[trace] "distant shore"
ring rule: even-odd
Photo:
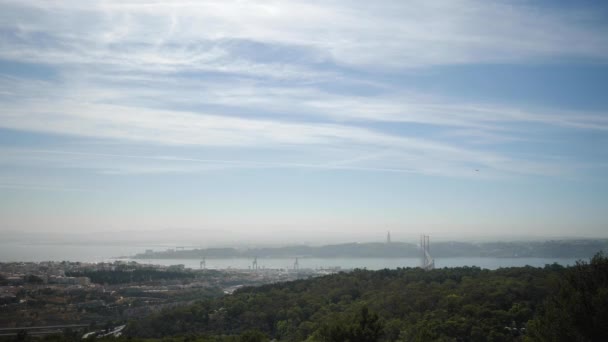
[[[157,259],[250,258],[344,258],[413,258],[421,255],[417,244],[401,242],[391,242],[389,243],[350,243],[319,246],[309,246],[303,245],[295,246],[241,249],[233,248],[187,248],[183,247],[171,248],[161,251],[149,249],[130,258],[135,259]],[[588,258],[600,251],[608,251],[608,239],[586,239],[582,240],[560,240],[520,242],[487,242],[481,243],[455,242],[438,242],[431,245],[431,254],[437,258],[464,257],[515,258]]]

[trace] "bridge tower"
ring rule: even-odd
[[[430,237],[427,235],[422,234],[420,238],[421,258],[421,268],[427,270],[431,270],[435,268],[434,259],[431,255],[430,252]]]

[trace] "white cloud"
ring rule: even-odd
[[[49,102],[40,101],[25,105],[7,106],[0,115],[2,119],[0,126],[13,129],[117,139],[175,145],[236,146],[274,146],[280,144],[332,145],[337,144],[360,144],[380,146],[412,147],[420,149],[441,150],[452,152],[458,152],[458,149],[422,140],[384,134],[363,128],[335,124],[317,123],[290,123],[273,120],[255,119],[248,119],[192,112],[160,110],[91,103]]]
[[[455,129],[469,128],[470,138],[494,137],[498,136],[504,139],[521,139],[526,137],[520,126],[513,130],[510,124],[538,124],[546,127],[550,126],[604,131],[608,129],[608,117],[605,112],[557,109],[552,107],[536,107],[460,101],[435,95],[426,95],[396,90],[373,95],[338,94],[325,91],[313,85],[278,85],[239,79],[219,80],[208,80],[172,78],[146,74],[137,76],[89,75],[83,79],[69,79],[70,86],[57,92],[53,83],[34,81],[23,81],[16,79],[0,80],[0,90],[14,91],[18,88],[20,94],[46,94],[55,99],[66,99],[74,104],[78,102],[95,103],[115,103],[130,107],[161,108],[204,108],[215,106],[231,108],[238,113],[254,112],[263,115],[273,114],[283,120],[316,121],[327,121],[341,123],[383,122],[390,123],[416,123]]]
[[[60,63],[95,63],[163,70],[192,69],[245,72],[249,65],[253,70],[269,68],[296,69],[295,73],[302,73],[294,63],[251,63],[230,51],[226,42],[232,40],[257,42],[275,46],[300,48],[308,50],[312,59],[304,62],[311,63],[326,60],[345,65],[378,68],[408,68],[442,64],[526,62],[547,59],[580,57],[605,61],[608,56],[608,39],[604,28],[589,23],[602,21],[591,12],[538,8],[526,3],[474,1],[445,2],[423,1],[393,2],[312,1],[306,2],[284,1],[207,1],[185,2],[145,1],[72,2],[24,1],[4,3],[3,7],[19,11],[20,17],[10,16],[11,12],[0,17],[0,27],[16,30],[20,44],[2,45],[3,57]]]
[[[553,174],[552,163],[517,160],[505,154],[468,148],[466,142],[515,140],[525,138],[524,133],[511,128],[511,124],[524,123],[601,130],[608,130],[608,121],[602,113],[583,113],[477,103],[467,103],[387,89],[383,84],[370,85],[384,90],[378,95],[360,96],[323,91],[319,84],[374,83],[342,73],[335,65],[361,70],[426,67],[439,64],[532,62],[548,58],[584,58],[604,61],[608,55],[608,37],[584,21],[594,15],[553,10],[542,12],[528,4],[475,1],[439,2],[359,2],[215,1],[171,2],[161,1],[53,2],[28,0],[3,2],[0,17],[0,57],[11,60],[53,64],[60,72],[60,80],[36,81],[2,77],[0,81],[0,99],[4,102],[0,117],[0,128],[169,145],[312,150],[320,154],[332,148],[348,152],[292,164],[313,168],[345,168],[388,171],[457,174],[478,165],[509,173]],[[418,123],[440,128],[438,136],[420,134],[416,136],[363,127],[362,123]],[[125,165],[115,172],[165,172],[193,170],[191,166]],[[468,132],[462,141],[438,139]],[[290,167],[272,160],[261,162],[267,167]],[[213,78],[212,73],[229,74],[229,78]],[[251,162],[238,167],[262,167]]]
[[[5,108],[7,113],[0,113],[0,127],[20,130],[118,140],[124,143],[149,143],[180,147],[195,146],[217,148],[236,147],[243,151],[275,150],[279,154],[270,159],[260,158],[255,151],[252,159],[219,160],[178,156],[168,157],[153,155],[133,156],[121,154],[96,154],[75,152],[34,151],[36,163],[48,166],[98,169],[105,173],[153,173],[194,172],[222,168],[276,168],[339,169],[393,172],[412,172],[452,176],[470,176],[472,168],[483,167],[489,175],[498,176],[504,173],[558,175],[564,170],[553,163],[518,160],[496,153],[477,151],[427,139],[389,134],[363,128],[341,124],[315,123],[291,123],[272,120],[239,118],[180,111],[159,110],[90,103],[48,103],[40,101],[27,106],[21,105]],[[5,162],[31,163],[32,151],[17,150],[4,155]],[[107,163],[99,160],[108,158],[122,159],[121,163]],[[65,161],[66,154],[72,158]],[[40,160],[40,152],[45,157]]]

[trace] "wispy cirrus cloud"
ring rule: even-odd
[[[509,123],[530,123],[542,125],[605,131],[608,127],[608,115],[603,111],[562,109],[549,106],[508,105],[477,101],[469,102],[441,96],[411,92],[398,89],[371,95],[367,94],[337,93],[324,90],[315,85],[299,84],[284,86],[270,82],[241,79],[207,79],[170,78],[153,75],[98,75],[82,77],[69,76],[59,89],[53,81],[23,80],[12,77],[0,78],[0,90],[6,90],[6,101],[24,102],[42,98],[51,99],[64,108],[62,101],[107,104],[117,104],[128,107],[167,108],[173,111],[188,110],[205,110],[210,107],[223,111],[217,107],[233,108],[236,116],[246,116],[253,120],[252,113],[263,118],[275,113],[279,121],[289,120],[319,122],[324,121],[345,123],[368,122],[418,123],[438,126],[474,128],[484,131],[509,132]],[[51,108],[55,105],[49,101],[45,106]]]
[[[39,61],[42,53],[50,63],[96,63],[155,69],[238,69],[242,73],[248,64],[253,69],[274,65],[288,72],[292,65],[326,62],[352,66],[407,68],[434,65],[473,63],[518,63],[533,60],[580,57],[605,62],[608,55],[607,36],[587,23],[595,21],[603,25],[601,15],[591,11],[541,8],[525,3],[469,1],[438,2],[418,1],[403,3],[384,1],[374,3],[337,1],[327,2],[282,2],[266,1],[251,3],[232,1],[168,2],[148,1],[73,2],[20,1],[5,3],[0,25],[7,33],[2,40],[2,56]],[[290,49],[296,50],[288,62],[272,63],[273,59],[286,54]],[[256,51],[246,51],[240,42],[257,43]],[[254,63],[250,61],[266,55],[266,63]],[[73,31],[74,23],[79,26],[79,33]]]
[[[153,155],[154,162],[143,163],[141,158],[120,163],[88,162],[82,159],[65,164],[59,162],[65,154],[47,160],[48,165],[77,168],[83,166],[111,174],[198,172],[228,168],[285,168],[326,169],[418,173],[453,176],[469,175],[475,167],[494,171],[495,175],[522,174],[561,175],[573,169],[545,158],[531,160],[501,152],[467,146],[467,142],[476,143],[532,139],[516,124],[533,123],[548,126],[605,130],[606,119],[597,114],[537,112],[490,105],[452,103],[443,99],[405,95],[358,96],[327,93],[313,87],[292,87],[285,89],[274,86],[256,86],[250,82],[232,82],[232,88],[223,83],[172,80],[166,81],[148,77],[144,83],[119,78],[111,87],[100,86],[96,83],[67,80],[66,86],[56,89],[53,81],[32,81],[9,78],[5,85],[7,89],[18,89],[24,95],[5,102],[4,110],[0,114],[0,127],[16,130],[119,141],[123,143],[225,148],[237,148],[245,151],[282,150],[282,154],[270,159],[250,160],[213,160],[183,156],[176,159],[162,160]],[[370,123],[425,124],[439,129],[437,134],[408,134],[365,127]],[[315,157],[285,162],[284,158],[293,151],[303,151]],[[99,158],[108,158],[92,153]]]
[[[113,153],[97,153],[73,146],[66,150],[51,149],[5,148],[0,149],[1,165],[12,165],[61,169],[67,170],[74,169],[90,170],[96,173],[111,175],[166,174],[191,174],[212,171],[236,169],[268,169],[272,170],[287,169],[296,169],[312,171],[340,171],[379,172],[413,174],[423,174],[455,178],[495,179],[518,175],[539,175],[566,176],[576,170],[571,167],[564,168],[554,161],[533,162],[522,159],[511,159],[489,153],[481,153],[465,155],[437,151],[433,152],[410,149],[367,149],[365,153],[359,149],[337,148],[316,149],[311,155],[310,150],[295,147],[279,152],[272,158],[253,157],[247,154],[235,156],[231,159],[222,159],[199,157],[193,157],[191,152],[186,154],[178,149],[172,151],[173,155],[159,154],[150,149],[139,155],[129,154],[117,150]],[[485,171],[481,175],[471,167],[481,168]]]
[[[84,1],[5,0],[0,3],[0,189],[1,226],[31,229],[145,229],[163,227],[241,224],[236,233],[260,231],[283,220],[277,232],[294,223],[314,226],[326,236],[327,227],[346,226],[349,233],[367,226],[377,230],[380,222],[394,222],[411,230],[438,221],[448,229],[474,226],[502,232],[517,223],[528,231],[540,227],[548,231],[567,222],[604,235],[606,187],[605,177],[608,121],[603,93],[608,58],[607,7],[589,3],[486,1],[477,0],[435,1],[191,1],[126,0]]]
[[[293,149],[323,156],[329,149],[342,151],[327,158],[314,158],[290,164],[269,160],[236,164],[243,168],[260,166],[328,168],[347,167],[374,170],[401,170],[435,174],[452,174],[478,164],[505,173],[554,174],[555,165],[544,160],[525,160],[508,151],[470,147],[470,143],[516,141],[530,138],[522,124],[599,131],[608,129],[605,113],[562,110],[459,100],[387,85],[367,73],[430,68],[434,66],[482,63],[534,63],[541,60],[577,58],[605,63],[608,56],[607,36],[588,23],[602,19],[590,11],[546,10],[522,3],[466,1],[443,3],[416,1],[403,4],[396,2],[264,2],[246,3],[235,1],[169,2],[154,1],[52,2],[28,1],[5,1],[0,19],[0,59],[44,65],[57,69],[58,80],[23,80],[13,76],[0,79],[0,97],[4,103],[0,118],[0,127],[14,130],[162,145],[252,149]],[[193,169],[185,166],[129,166],[130,170],[175,171]],[[432,127],[432,134],[389,128],[419,124]],[[365,90],[353,91],[354,84]]]

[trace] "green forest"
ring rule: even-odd
[[[475,267],[447,268],[429,271],[413,268],[374,271],[360,270],[317,278],[241,289],[234,294],[219,298],[202,300],[192,305],[163,311],[129,323],[126,335],[129,339],[169,338],[208,341],[265,341],[273,339],[280,341],[562,341],[608,341],[608,258],[599,253],[588,262],[582,261],[571,267],[564,267],[554,264],[543,268],[523,267],[486,270]]]
[[[239,289],[231,295],[217,296],[206,294],[191,304],[169,308],[129,321],[121,337],[103,337],[96,340],[145,341],[257,342],[270,341],[338,341],[342,342],[393,341],[608,341],[608,257],[600,253],[587,261],[580,261],[568,268],[553,263],[542,268],[528,267],[517,267],[488,270],[475,267],[448,268],[429,270],[414,268],[387,269],[378,271],[358,270],[314,278]],[[79,341],[82,335],[71,330],[62,334],[36,338],[48,341]],[[34,340],[35,336],[17,336],[16,340]],[[125,322],[108,323],[108,328]],[[98,280],[112,282],[104,276]],[[122,276],[115,281],[122,281]]]

